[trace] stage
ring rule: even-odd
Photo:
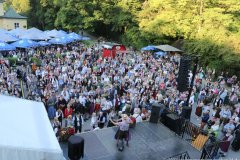
[[[124,152],[117,151],[116,142],[114,138],[115,133],[117,129],[116,127],[110,128],[105,128],[101,130],[87,132],[79,134],[77,134],[85,139],[84,160],[146,160],[159,160],[166,159],[173,156],[187,151],[191,159],[200,159],[201,153],[185,141],[181,139],[171,131],[163,125],[159,123],[158,124],[154,124],[147,122],[137,124],[135,128],[131,130],[131,139],[129,143],[129,148],[125,144]],[[60,143],[62,150],[67,160],[67,143]]]

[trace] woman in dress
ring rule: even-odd
[[[116,112],[114,110],[110,110],[112,111],[110,112],[108,117],[110,117],[108,118],[113,120],[116,119]],[[110,121],[109,120],[107,127],[113,127],[115,125]]]
[[[220,155],[221,153],[224,158],[227,154],[231,141],[233,138],[232,131],[230,130],[229,129],[223,138],[221,143],[220,144],[220,150],[221,148]]]
[[[60,122],[59,122],[57,117],[55,117],[52,125],[54,131],[57,138],[59,137],[59,130],[61,129],[61,125]]]
[[[61,127],[62,125],[62,121],[64,116],[62,111],[60,107],[59,107],[57,111],[56,112],[56,117],[58,118],[58,122],[59,120]]]
[[[94,111],[95,101],[91,95],[90,98],[90,105],[89,114],[92,115]]]
[[[91,124],[90,124],[92,129],[95,129],[97,126],[97,116],[95,112],[93,112],[92,115],[91,120]]]
[[[121,122],[114,122],[111,118],[110,120],[114,125],[119,126],[119,128],[117,132],[116,133],[115,138],[117,141],[117,146],[118,148],[118,143],[120,139],[121,141],[121,147],[120,145],[118,149],[121,151],[123,151],[124,147],[124,138],[126,141],[127,146],[128,146],[129,130],[129,124],[132,123],[131,119],[126,115],[128,114],[124,114],[123,113]]]
[[[95,106],[94,111],[97,112],[100,110],[100,100],[97,94],[95,102]]]
[[[72,117],[72,115],[70,115],[67,117],[66,126],[69,128],[73,128],[74,127],[74,123]]]
[[[202,108],[204,104],[201,102],[197,107],[195,113],[195,114],[197,117],[198,120],[201,116],[202,114]]]

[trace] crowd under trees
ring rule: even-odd
[[[216,68],[218,72],[227,71],[233,74],[240,75],[240,0],[6,0],[5,5],[6,9],[10,4],[19,12],[29,17],[29,26],[37,27],[44,30],[47,30],[56,28],[79,32],[80,30],[84,30],[94,34],[100,36],[139,48],[149,44],[175,44],[181,47],[186,53],[201,56],[201,65]]]

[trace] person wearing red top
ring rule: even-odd
[[[73,111],[71,107],[69,106],[71,105],[67,105],[67,107],[64,112],[64,117],[67,118],[68,118],[69,115],[72,115]]]

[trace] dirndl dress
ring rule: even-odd
[[[122,131],[119,129],[118,129],[115,135],[115,139],[117,140],[120,139],[118,140],[128,139],[128,131]]]

